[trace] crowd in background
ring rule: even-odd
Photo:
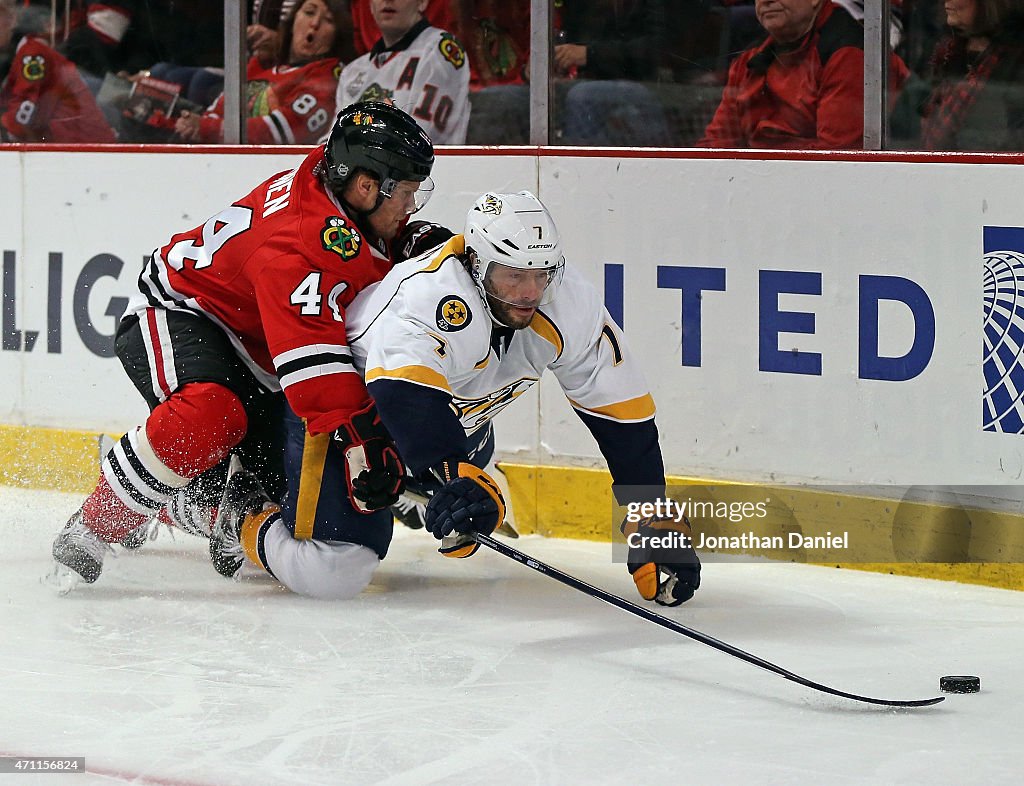
[[[552,12],[552,93],[555,109],[551,143],[574,145],[821,149],[858,149],[863,141],[864,0],[554,0]],[[313,144],[322,138],[338,110],[357,100],[382,97],[411,113],[437,144],[525,144],[529,142],[530,0],[254,0],[247,11],[246,138],[250,143]],[[0,142],[221,142],[223,111],[223,4],[215,0],[0,0]],[[889,70],[890,146],[905,150],[1024,151],[1024,0],[893,0]]]

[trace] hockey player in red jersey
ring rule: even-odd
[[[353,106],[339,115],[326,146],[316,148],[295,170],[278,173],[197,228],[174,236],[148,259],[116,335],[117,356],[152,410],[144,425],[127,433],[104,457],[97,487],[57,536],[52,550],[63,578],[97,580],[107,547],[148,522],[177,494],[236,451],[250,467],[264,462],[261,478],[275,493],[281,493],[281,395],[313,435],[340,432],[349,446],[361,449],[366,471],[347,488],[366,509],[381,509],[398,499],[403,470],[373,408],[347,346],[344,311],[358,291],[382,278],[391,266],[387,245],[410,215],[424,204],[433,186],[429,178],[434,158],[430,141],[411,117],[390,105],[370,102]]]

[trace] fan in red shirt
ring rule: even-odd
[[[73,63],[50,47],[42,36],[40,26],[49,28],[49,13],[47,8],[45,19],[39,15],[40,8],[23,9],[19,24],[24,32],[33,31],[21,38],[15,50],[9,72],[0,89],[0,137],[21,142],[53,142],[60,143],[115,142],[115,134]],[[0,41],[0,48],[7,45],[13,27],[5,25],[4,34],[8,41]],[[13,20],[10,8],[0,11]]]
[[[338,118],[325,147],[315,148],[296,169],[276,174],[195,229],[175,235],[145,262],[137,291],[120,322],[115,343],[119,359],[152,411],[143,426],[128,432],[103,458],[98,486],[60,532],[52,548],[60,578],[90,582],[97,580],[108,544],[120,542],[158,515],[177,496],[195,493],[219,501],[210,469],[226,470],[229,453],[240,455],[275,495],[283,491],[283,397],[311,434],[336,434],[363,457],[365,469],[350,479],[347,494],[363,510],[383,509],[397,500],[404,470],[376,414],[346,343],[345,309],[360,290],[380,280],[391,267],[387,245],[430,194],[434,147],[412,118],[388,104],[369,102],[351,106]],[[208,536],[211,520],[182,528]]]
[[[756,0],[755,8],[758,19],[770,37],[742,53],[732,62],[721,102],[697,147],[723,148],[858,149],[863,148],[863,120],[864,74],[863,27],[844,10],[829,0]],[[895,97],[908,75],[908,69],[898,55],[890,55],[890,86]]]
[[[246,126],[246,142],[258,144],[314,144],[322,137],[336,113],[335,93],[343,64],[337,55],[347,46],[344,38],[349,29],[344,4],[338,0],[306,0],[298,4],[282,26],[281,37],[282,50],[276,64],[264,64],[257,55],[248,60],[247,69],[249,119]],[[178,136],[185,142],[220,142],[223,134],[224,95],[202,115],[185,112],[173,124]]]

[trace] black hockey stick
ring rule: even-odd
[[[810,680],[744,651],[587,583],[560,570],[547,565],[501,542],[480,533],[473,533],[473,537],[481,544],[490,548],[560,582],[642,618],[781,676],[789,680],[821,692],[871,704],[899,707],[920,707],[933,705],[943,701],[945,697],[916,700],[890,700],[873,698],[845,692]]]

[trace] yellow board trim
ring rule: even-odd
[[[297,503],[294,537],[299,540],[312,540],[313,531],[328,448],[333,437],[329,434],[310,435],[307,431],[305,437]]]
[[[498,464],[508,486],[511,507],[519,533],[610,542],[613,538],[611,480],[606,470],[581,468],[540,466],[503,462]],[[798,489],[675,476],[668,477],[669,486],[692,485],[712,486],[726,494],[729,489],[736,499],[762,499],[767,495],[779,502],[778,509],[806,524],[811,519],[823,531],[841,529],[841,522],[878,520],[879,534],[891,532],[892,517],[885,517],[886,506],[893,507],[893,501],[818,490]],[[968,562],[815,562],[814,552],[807,551],[808,564],[971,583],[1024,591],[1024,565],[1020,562],[996,562],[981,560]],[[926,503],[901,504],[900,537],[914,539],[922,546],[939,550],[951,547],[941,537],[951,519],[964,516],[964,511],[954,511],[941,505]],[[1007,539],[1024,532],[1024,516],[998,511],[967,511],[976,532],[992,536],[971,539],[971,552],[997,551]],[[786,520],[776,520],[768,524],[785,528]],[[792,552],[774,557],[792,560]],[[1024,544],[1014,543],[1019,550]]]
[[[609,475],[605,470],[527,465],[502,462],[500,466],[506,480],[517,529],[524,534],[532,533],[555,537],[610,541],[612,500]],[[39,427],[0,425],[0,485],[86,494],[94,488],[98,476],[100,433]],[[1024,564],[1009,562],[982,562],[858,563],[831,562],[829,566],[1024,590]],[[878,507],[879,500],[807,490],[789,505],[802,516],[811,505],[823,528],[835,527],[835,516],[848,520],[853,515],[867,515]],[[1024,533],[1024,517],[1000,511],[968,511],[973,527],[993,533]],[[903,525],[912,533],[915,522],[945,521],[955,528],[959,521],[940,505],[916,503],[908,507],[913,519]],[[670,485],[703,484],[733,488],[752,497],[765,495],[765,486],[670,476]]]
[[[387,369],[376,367],[367,371],[365,375],[365,382],[369,383],[374,380],[383,378],[404,380],[443,390],[446,392],[451,393],[448,383],[444,376],[434,370],[427,367],[415,365],[411,365],[392,369]]]

